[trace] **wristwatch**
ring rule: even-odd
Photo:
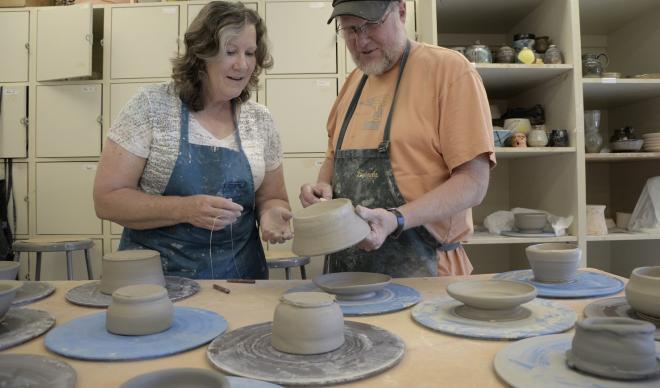
[[[398,239],[402,233],[404,229],[405,223],[405,219],[401,212],[396,208],[389,208],[385,210],[387,210],[394,214],[396,217],[397,222],[397,226],[395,230],[389,235],[394,239]]]

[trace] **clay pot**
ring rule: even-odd
[[[566,361],[569,366],[594,375],[610,378],[630,380],[635,379],[640,379],[657,375],[660,370],[656,356],[654,337],[655,327],[650,323],[629,318],[593,317],[578,322],[572,344],[572,348],[566,352]]]
[[[660,319],[660,266],[654,266],[652,267],[643,267],[635,268],[632,272],[630,279],[625,288],[625,293],[627,301],[635,311]]]
[[[606,205],[586,205],[587,215],[587,235],[607,235],[608,231],[605,219],[605,213]]]
[[[546,223],[547,217],[545,213],[515,213],[514,216],[514,226],[522,233],[542,233]]]
[[[20,262],[8,261],[0,261],[0,280],[15,280],[19,270],[20,266]]]
[[[292,248],[293,252],[300,256],[314,256],[336,252],[352,246],[363,240],[370,231],[369,225],[355,213],[355,209],[349,199],[341,198],[316,203],[298,211],[293,216],[293,225],[295,233]]]
[[[112,301],[107,311],[106,320],[106,328],[109,332],[122,335],[145,335],[158,333],[169,329],[172,323],[174,308],[172,303],[168,297],[167,292],[162,286],[150,284],[123,287],[118,289],[112,294]]]
[[[567,282],[575,280],[581,256],[581,251],[576,244],[560,243],[543,243],[533,245],[526,247],[525,252],[533,272],[535,281],[553,283]]]
[[[628,229],[628,224],[629,224],[632,213],[616,212],[616,226],[622,229]]]
[[[99,287],[100,291],[105,294],[111,294],[119,288],[131,285],[144,284],[153,284],[165,287],[165,279],[163,273],[159,252],[151,250],[123,250],[104,255],[102,261],[102,275]]]
[[[140,375],[122,384],[120,388],[175,388],[184,387],[207,388],[230,388],[230,382],[222,373],[205,369],[197,368],[176,368],[174,369],[161,370]]]
[[[313,278],[313,282],[327,293],[335,294],[339,300],[356,300],[365,299],[374,296],[375,292],[381,290],[391,282],[391,276],[385,274],[365,272],[339,272],[322,275]]]
[[[511,309],[528,302],[535,298],[537,294],[536,288],[529,283],[504,280],[470,280],[451,283],[447,288],[447,293],[453,298],[464,303],[466,305],[475,308],[487,310],[502,310]]]
[[[16,291],[22,286],[22,282],[17,281],[13,280],[0,280],[0,322],[3,320],[5,315],[10,308],[16,294]]]
[[[329,352],[338,348],[345,342],[343,314],[333,295],[320,292],[296,292],[282,295],[274,313],[271,342],[273,347],[282,352],[296,354],[317,354]]]

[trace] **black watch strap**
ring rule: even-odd
[[[404,229],[405,223],[405,219],[401,212],[398,209],[394,208],[389,208],[385,210],[387,210],[394,214],[396,216],[397,222],[397,227],[390,235],[393,239],[398,239],[402,233]]]

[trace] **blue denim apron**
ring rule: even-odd
[[[243,212],[236,222],[212,233],[210,230],[199,228],[187,223],[147,230],[124,229],[119,249],[152,249],[160,252],[165,275],[205,279],[247,278],[252,279],[266,279],[268,275],[264,252],[260,242],[256,219],[255,193],[251,170],[248,160],[242,149],[238,126],[236,122],[234,104],[232,108],[238,152],[227,148],[199,145],[189,143],[189,113],[186,107],[182,104],[179,155],[163,196],[190,196],[199,194],[214,195],[229,198],[243,207]]]

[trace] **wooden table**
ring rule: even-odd
[[[506,385],[496,376],[492,364],[493,359],[498,350],[511,342],[476,340],[442,334],[426,328],[413,321],[410,308],[396,313],[364,317],[348,317],[347,320],[369,323],[386,329],[400,336],[406,344],[406,354],[398,365],[382,374],[346,385],[365,387],[437,387],[442,385],[454,387],[498,387]],[[259,281],[254,284],[240,284],[205,280],[199,282],[203,288],[198,294],[175,304],[179,306],[189,306],[212,310],[224,316],[228,320],[230,330],[253,324],[272,320],[272,316],[279,297],[285,290],[310,281],[287,281],[281,280]],[[116,387],[136,375],[165,368],[192,367],[214,369],[206,358],[206,346],[168,357],[150,360],[125,362],[90,362],[64,358],[45,349],[44,335],[25,343],[0,353],[25,353],[46,355],[68,362],[78,372],[78,387],[85,388]],[[55,316],[58,325],[76,318],[102,310],[77,306],[64,301],[66,290],[84,283],[80,281],[55,281],[56,292],[47,298],[25,307],[46,310]],[[466,277],[445,277],[441,278],[422,278],[396,279],[396,282],[413,287],[421,293],[424,301],[445,295],[446,285]],[[556,300],[572,308],[582,319],[582,309],[595,299]],[[230,294],[225,294],[211,288],[214,282],[232,290]],[[475,275],[469,279],[487,279],[493,275]]]

